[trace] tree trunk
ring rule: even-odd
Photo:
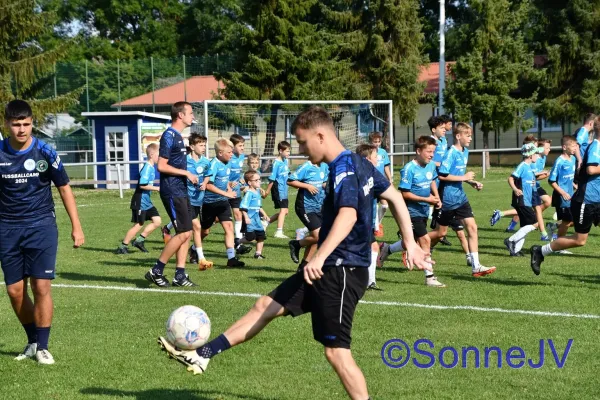
[[[274,155],[276,135],[276,128],[278,111],[280,107],[279,105],[272,105],[270,112],[270,118],[267,123],[265,139],[262,156],[270,156]],[[261,169],[263,172],[267,172],[272,164],[272,160],[267,160],[263,159]]]
[[[489,149],[489,132],[486,128],[486,130],[482,130],[483,136],[483,148],[485,149]],[[486,170],[490,168],[490,154],[489,152],[485,152],[485,158],[486,164],[485,166]]]

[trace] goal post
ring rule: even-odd
[[[206,136],[210,145],[221,137],[228,137],[235,133],[239,134],[245,138],[245,154],[257,153],[261,158],[263,172],[277,155],[277,143],[286,139],[292,146],[291,158],[302,158],[298,152],[298,147],[291,132],[291,125],[298,114],[312,105],[317,105],[326,109],[333,118],[337,136],[345,148],[354,151],[357,145],[367,141],[369,132],[380,131],[384,136],[384,143],[389,153],[393,153],[394,134],[393,129],[393,102],[389,100],[321,100],[299,101],[235,100],[207,100],[193,104],[198,126],[192,127]],[[215,156],[211,145],[207,147],[207,157]],[[391,167],[393,172],[393,157],[390,156]]]

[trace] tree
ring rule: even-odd
[[[284,100],[325,100],[354,99],[362,97],[366,94],[366,86],[352,70],[350,61],[339,59],[336,37],[318,28],[318,24],[308,21],[311,11],[317,4],[318,0],[246,0],[243,5],[242,12],[228,36],[226,45],[231,49],[235,49],[234,71],[223,75],[225,86],[223,93],[228,99]],[[275,125],[279,106],[266,107],[267,131],[263,155],[273,155],[275,143]]]
[[[419,6],[418,0],[350,0],[329,0],[322,3],[321,9],[324,20],[333,35],[338,36],[343,55],[351,59],[354,71],[360,76],[364,76],[369,83],[369,97],[373,99],[390,99],[394,101],[395,115],[405,124],[414,121],[425,84],[417,82],[421,67],[426,63],[426,58],[422,56],[424,41],[418,14]]]
[[[536,111],[552,122],[579,121],[584,113],[600,111],[600,19],[597,11],[600,7],[600,0],[565,0],[549,3],[539,0],[535,0],[537,24],[532,27],[534,30],[533,41],[539,45],[540,53],[546,56],[543,67],[546,73],[539,82],[541,99]]]
[[[455,60],[465,53],[466,49],[461,46],[459,35],[459,29],[461,25],[471,22],[468,20],[472,15],[469,11],[467,0],[459,0],[451,1],[445,0],[446,27],[445,36],[445,56],[447,60]],[[426,53],[431,61],[438,60],[439,56],[439,22],[440,16],[439,11],[440,5],[440,0],[419,0],[420,5],[419,10],[420,19],[424,36],[424,46]]]
[[[450,74],[452,78],[448,84],[445,96],[445,107],[453,111],[457,119],[480,124],[483,135],[484,148],[489,148],[489,131],[497,133],[514,125],[519,115],[524,115],[524,111],[535,101],[536,93],[524,93],[520,83],[537,78],[538,73],[534,68],[533,54],[529,52],[523,38],[523,29],[528,16],[530,4],[528,0],[515,1],[503,0],[474,0],[469,3],[473,15],[472,22],[461,27],[461,34],[464,38],[463,47],[470,49],[466,55],[459,57]]]
[[[55,16],[51,13],[43,12],[33,0],[11,0],[9,1],[0,1],[0,36],[2,40],[0,47],[0,103],[5,104],[9,101],[16,98],[27,100],[33,109],[36,120],[44,118],[47,114],[63,111],[76,102],[81,89],[72,91],[60,96],[39,99],[39,96],[47,86],[56,64],[66,53],[71,43],[64,43],[60,46],[51,49],[42,47],[39,42],[38,38],[51,32]],[[4,119],[4,107],[0,107],[0,119]]]

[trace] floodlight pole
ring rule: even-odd
[[[440,0],[440,9],[439,32],[440,47],[439,62],[439,83],[438,106],[438,115],[444,114],[444,96],[443,92],[445,88],[445,21],[445,0]]]

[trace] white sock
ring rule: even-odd
[[[435,207],[431,206],[429,208],[429,212],[428,219],[431,219],[432,217],[433,212],[434,208]]]
[[[404,250],[402,243],[402,240],[400,240],[390,245],[389,248],[390,254],[394,253],[401,252]]]
[[[377,208],[377,220],[375,220],[379,223],[377,224],[381,224],[381,222],[383,218],[384,214],[383,205],[379,204]]]
[[[474,253],[470,253],[470,255],[472,263],[472,268],[475,269],[479,267],[480,266],[478,252],[472,252]]]
[[[228,260],[229,259],[231,259],[235,257],[235,249],[233,248],[227,248],[226,251]]]
[[[171,222],[170,221],[167,225],[167,229],[169,230],[173,229],[173,223]]]
[[[242,225],[242,221],[235,221],[234,225],[235,233],[235,238],[240,239],[243,237],[241,231]]]
[[[375,277],[376,265],[378,254],[377,252],[371,251],[371,262],[368,269],[369,279],[369,285],[373,283],[375,283]]]
[[[509,240],[516,243],[517,242],[521,241],[521,239],[524,239],[527,234],[536,229],[534,225],[526,225],[518,230],[518,231],[509,238]]]
[[[542,246],[542,254],[544,257],[549,255],[554,252],[551,248],[550,244],[545,244],[547,245]]]
[[[200,260],[205,258],[202,247],[196,247],[195,250],[198,256],[199,261]]]
[[[522,239],[515,243],[515,247],[514,248],[517,253],[522,249],[525,243],[525,238],[522,238]]]
[[[309,229],[305,227],[303,229],[302,227],[300,231],[305,234],[305,235],[309,233]]]
[[[283,229],[284,228],[277,228],[276,233],[282,233]]]

